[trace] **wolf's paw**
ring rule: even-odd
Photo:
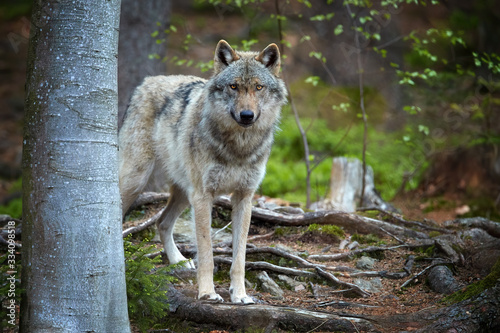
[[[240,298],[234,297],[236,298],[232,299],[232,302],[236,304],[241,304],[246,305],[255,304],[255,302],[252,297],[246,296]]]
[[[199,299],[202,300],[218,303],[221,303],[225,301],[223,299],[219,294],[215,293],[211,293],[209,294],[204,294],[199,296]]]
[[[186,260],[182,263],[182,267],[183,265],[185,269],[195,270],[196,269],[194,263],[195,262],[191,259],[187,260]]]
[[[252,297],[247,296],[245,292],[237,293],[235,293],[233,288],[230,288],[231,302],[235,304],[242,304],[244,305],[255,304],[255,302]]]

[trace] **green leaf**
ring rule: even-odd
[[[304,35],[300,40],[299,42],[301,43],[305,41],[310,41],[311,39],[312,38],[308,35]]]
[[[305,79],[305,83],[309,83],[313,85],[313,86],[317,86],[318,83],[320,79],[319,76],[309,76],[309,77]]]
[[[337,36],[343,33],[343,26],[344,25],[340,24],[334,29],[334,34]]]
[[[420,133],[421,132],[425,134],[426,136],[429,135],[429,128],[427,126],[423,125],[418,125],[418,129]]]

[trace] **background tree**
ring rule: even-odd
[[[106,1],[34,1],[28,63],[23,163],[23,224],[22,281],[25,292],[22,303],[21,330],[25,332],[129,332],[124,267],[123,241],[121,235],[121,214],[117,172],[117,55],[120,0]]]
[[[166,55],[167,48],[150,35],[160,35],[170,24],[170,14],[171,0],[151,0],[146,3],[142,1],[132,0],[123,0],[121,8],[118,65],[118,87],[119,99],[118,103],[119,119],[120,124],[127,107],[134,89],[143,81],[146,76],[165,74],[165,65],[160,59]]]

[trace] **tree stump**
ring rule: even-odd
[[[333,159],[330,182],[330,190],[326,199],[322,202],[316,203],[312,208],[321,209],[335,209],[347,212],[355,212],[359,205],[362,190],[363,168],[361,161],[355,158],[339,157]],[[387,211],[397,211],[394,207],[383,200],[375,189],[374,180],[374,173],[372,168],[367,165],[365,179],[365,186],[363,200],[363,207],[373,207]]]

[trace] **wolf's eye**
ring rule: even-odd
[[[231,84],[230,87],[231,89],[236,90],[237,89],[237,85],[235,84]]]
[[[257,85],[256,86],[256,90],[262,90],[263,88],[263,86],[259,84]]]

